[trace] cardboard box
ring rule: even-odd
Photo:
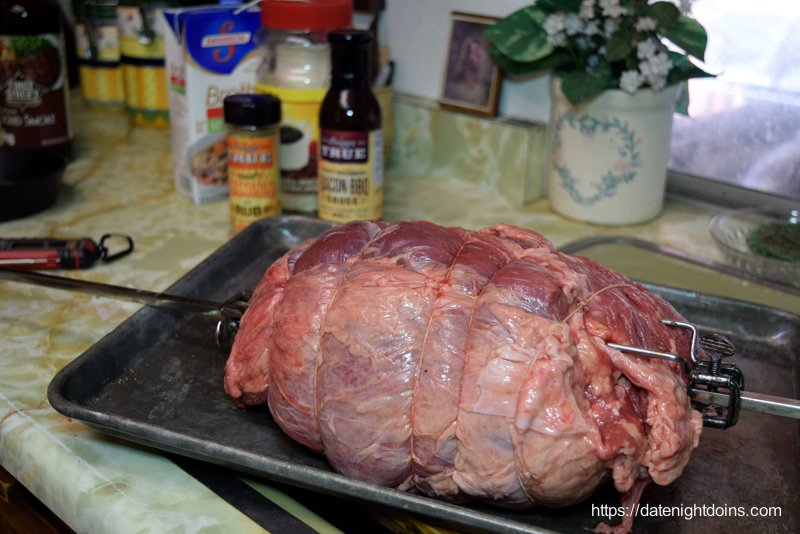
[[[240,93],[254,93],[257,73],[261,58],[255,46],[256,33],[260,28],[260,9],[256,6],[244,9],[240,6],[214,6],[168,9],[163,11],[163,23],[168,27],[165,31],[165,50],[175,182],[177,189],[198,204],[225,199],[228,194],[223,100],[225,96]]]

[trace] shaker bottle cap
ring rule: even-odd
[[[261,20],[263,26],[274,29],[291,30],[318,30],[325,31],[349,27],[352,23],[353,4],[352,0],[262,0],[261,9]]]
[[[279,98],[268,94],[237,94],[226,97],[223,102],[225,122],[238,126],[246,126],[250,125],[261,126],[280,123],[281,119],[281,103]]]

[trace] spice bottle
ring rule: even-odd
[[[364,219],[378,219],[382,218],[383,192],[383,150],[380,107],[370,87],[368,72],[369,48],[372,39],[368,32],[357,30],[332,31],[328,37],[332,50],[332,66],[331,85],[322,103],[319,120],[320,134],[319,183],[319,218],[330,221],[343,222]]]
[[[164,9],[198,3],[181,0],[120,0],[117,9],[118,33],[125,104],[134,125],[161,127],[167,127],[169,123],[169,106],[165,60],[163,28],[161,21]]]
[[[120,57],[119,31],[116,11],[119,0],[75,0],[73,5],[76,21],[74,28],[75,36],[76,55],[78,64],[81,95],[86,103],[93,106],[112,107],[124,107],[124,90]]]
[[[264,43],[260,49],[263,59],[256,92],[273,94],[281,98],[283,121],[281,132],[281,200],[284,211],[311,214],[317,211],[317,148],[319,137],[317,124],[320,106],[329,84],[330,70],[330,51],[327,39],[328,31],[351,26],[353,7],[352,0],[262,0],[261,9]]]
[[[227,137],[229,202],[232,228],[237,232],[259,219],[280,214],[279,193],[279,171],[277,153],[279,124],[281,120],[281,102],[276,96],[262,94],[238,94],[226,97],[223,102],[224,116],[228,132]]]
[[[61,10],[56,0],[0,0],[0,120],[5,144],[23,147],[48,148],[59,151],[64,156],[70,156],[72,134],[69,112],[68,81]]]

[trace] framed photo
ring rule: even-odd
[[[450,36],[440,102],[443,107],[466,111],[485,116],[496,116],[499,97],[501,72],[489,57],[489,43],[483,34],[484,30],[496,21],[496,18],[459,12],[452,12]]]

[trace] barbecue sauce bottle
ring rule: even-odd
[[[356,220],[374,220],[382,218],[383,192],[383,150],[380,107],[369,85],[369,49],[372,37],[367,31],[353,30],[339,30],[328,33],[328,40],[331,46],[331,84],[321,105],[319,122],[320,136],[318,163],[319,189],[319,219],[342,223]]]
[[[0,122],[2,126],[4,144],[32,148],[48,148],[58,151],[66,157],[70,157],[72,132],[70,126],[68,92],[69,86],[65,52],[61,10],[56,0],[0,0]]]

